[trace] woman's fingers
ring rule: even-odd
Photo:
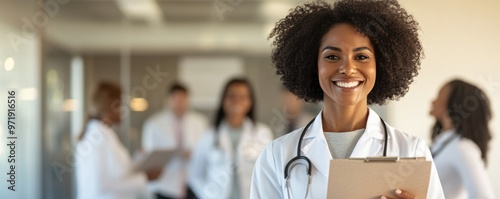
[[[399,197],[397,198],[404,199],[416,199],[416,197],[412,194],[406,191],[400,189],[396,189],[395,192],[395,194]],[[393,199],[393,198],[386,196],[382,196],[379,198],[384,199]]]
[[[395,191],[396,195],[399,195],[397,196],[403,199],[414,199],[416,198],[415,195],[412,194],[406,191],[400,189],[396,189]]]

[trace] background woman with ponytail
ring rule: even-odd
[[[108,82],[101,82],[97,87],[91,99],[93,110],[84,129],[79,137],[75,156],[76,160],[77,199],[132,199],[139,198],[144,193],[147,180],[155,180],[160,174],[162,169],[155,169],[146,173],[134,171],[133,164],[130,156],[125,148],[120,142],[116,134],[111,127],[120,122],[121,108],[121,102],[120,98],[122,93],[119,85]]]
[[[440,178],[445,196],[447,198],[459,199],[463,198],[478,199],[487,199],[494,198],[493,194],[493,190],[487,174],[485,166],[487,161],[488,144],[491,138],[490,132],[488,124],[492,116],[488,99],[482,90],[475,86],[461,80],[453,80],[444,85],[440,90],[438,96],[432,103],[432,108],[430,114],[437,119],[432,131],[432,138],[434,143],[431,149]]]

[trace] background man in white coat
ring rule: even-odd
[[[143,134],[142,145],[145,153],[155,150],[177,150],[178,155],[166,164],[161,177],[156,181],[149,184],[149,190],[155,193],[157,199],[174,198],[195,198],[186,182],[186,169],[190,157],[191,151],[200,136],[207,128],[207,123],[205,118],[199,114],[189,110],[189,94],[187,88],[181,84],[175,83],[168,89],[165,101],[165,109],[148,119],[145,123],[143,130]]]

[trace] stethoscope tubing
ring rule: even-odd
[[[307,173],[310,177],[312,171],[311,162],[306,156],[304,156],[300,155],[300,152],[302,144],[303,138],[305,134],[309,128],[315,120],[315,118],[314,118],[306,125],[301,133],[300,138],[299,138],[297,147],[296,156],[291,159],[286,165],[284,171],[284,178],[287,179],[289,174],[288,169],[289,169],[291,164],[297,160],[298,160],[302,159],[306,161],[308,165],[307,168]],[[386,124],[384,120],[380,117],[379,117],[382,124],[384,128],[385,137],[384,138],[384,145],[383,156],[386,157],[387,155],[388,136],[388,132]]]

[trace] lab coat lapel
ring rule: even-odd
[[[369,108],[369,114],[367,122],[365,131],[358,141],[350,157],[353,158],[361,158],[375,156],[383,156],[383,146],[385,135],[384,128],[380,120],[380,118],[376,113],[376,112]]]
[[[171,111],[170,111],[166,109],[164,111],[163,109],[162,119],[160,120],[162,123],[165,129],[164,128],[164,132],[168,137],[170,139],[176,139],[175,129],[174,125],[175,126],[174,116]]]
[[[251,121],[249,119],[245,119],[242,127],[242,131],[239,140],[238,152],[241,154],[241,152],[243,149],[242,145],[243,146],[247,144],[246,142],[247,142],[253,138],[255,138],[251,136],[256,136],[256,133],[252,133],[253,129],[253,125]]]
[[[322,124],[322,110],[316,117],[314,122],[309,128],[304,137],[301,150],[303,154],[311,160],[312,166],[316,168],[322,175],[328,176],[329,172],[329,168],[330,160],[332,160],[332,155],[331,155],[325,138],[323,133]]]
[[[219,137],[220,145],[222,149],[225,153],[224,152],[226,160],[231,160],[228,162],[232,162],[234,150],[233,152],[233,147],[229,137],[229,129],[228,125],[224,122],[223,122],[220,127],[219,130]]]
[[[332,156],[329,150],[326,140],[323,133],[322,122],[322,110],[316,117],[309,130],[305,134],[301,150],[304,155],[310,159],[314,167],[321,173],[327,177],[329,173],[329,164],[332,159]],[[369,114],[365,131],[357,143],[350,157],[352,158],[357,157],[382,156],[383,152],[383,145],[385,134],[384,129],[379,117],[376,112],[369,108]],[[389,137],[386,139],[390,139],[390,135]]]
[[[237,158],[240,160],[249,160],[252,159],[248,157],[250,151],[253,151],[259,148],[259,147],[255,145],[258,144],[254,141],[257,139],[257,133],[255,129],[254,125],[251,120],[247,118],[248,119],[245,119],[242,127],[242,131],[239,140],[237,151],[238,154]],[[261,153],[257,153],[256,156],[257,156]]]
[[[435,141],[430,148],[433,153],[437,150],[442,148],[445,142],[453,136],[456,135],[454,129],[452,129],[440,133],[435,139]]]

